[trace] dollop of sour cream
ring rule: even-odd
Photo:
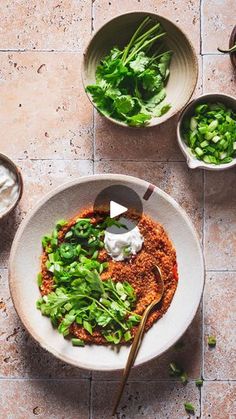
[[[19,195],[19,187],[16,174],[11,171],[1,160],[0,163],[0,216],[6,212],[9,209],[11,205],[15,203]]]
[[[140,232],[137,226],[130,231],[120,234],[115,234],[108,231],[105,231],[104,243],[106,251],[111,256],[113,260],[118,261],[122,261],[128,258],[133,255],[135,255],[141,250],[144,240],[144,239]]]

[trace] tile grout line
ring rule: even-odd
[[[91,370],[91,374],[89,382],[89,419],[93,418],[92,417],[92,399],[93,385],[92,372]]]
[[[19,49],[13,48],[11,49],[0,49],[0,53],[56,53],[54,54],[61,53],[75,54],[79,53],[83,54],[83,50],[77,50],[79,49],[72,50],[48,49],[29,49],[31,48]],[[209,56],[215,56],[222,57],[224,56],[220,53],[214,52],[209,52],[205,53],[203,52],[199,54],[196,55]]]
[[[52,382],[57,381],[65,383],[72,382],[76,383],[77,382],[89,382],[93,383],[100,382],[121,383],[119,379],[112,379],[100,378],[91,380],[91,377],[83,378],[48,377],[39,377],[31,378],[26,376],[24,377],[4,377],[0,377],[0,382],[15,381],[15,382],[20,381],[18,382],[29,381],[39,381]],[[175,379],[176,380],[166,379],[142,379],[138,378],[136,379],[132,379],[127,382],[130,383],[148,383],[146,382],[153,383],[164,383],[181,384],[179,380]],[[236,379],[204,379],[204,383],[236,383]],[[188,383],[190,384],[194,384],[197,378],[189,378]],[[93,390],[91,394],[92,397]]]
[[[92,169],[93,175],[95,172],[95,109],[93,106],[92,119],[92,132],[93,148],[92,165]],[[91,0],[91,37],[94,31],[94,4],[93,0]]]

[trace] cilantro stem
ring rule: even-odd
[[[131,61],[132,59],[136,54],[147,46],[165,35],[165,33],[162,33],[155,36],[151,39],[146,41],[137,49],[131,52],[131,53],[128,57],[124,63],[124,65],[125,65]]]
[[[147,25],[150,20],[150,18],[148,17],[144,19],[135,32],[131,38],[131,39],[127,46],[125,47],[124,52],[122,57],[122,61],[125,62],[126,58],[131,47],[136,38],[141,31]]]
[[[160,24],[158,23],[155,25],[142,35],[138,38],[136,40],[136,46],[138,46],[144,42],[150,35],[158,29],[157,34],[158,34],[160,26]]]

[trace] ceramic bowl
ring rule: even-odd
[[[5,155],[1,153],[0,154],[0,164],[1,162],[15,174],[19,187],[19,192],[16,200],[12,202],[11,206],[3,213],[0,216],[0,221],[13,211],[14,208],[16,207],[20,200],[23,192],[23,180],[20,171],[13,161],[8,157]]]
[[[229,42],[229,48],[232,48],[236,43],[236,26],[234,26],[234,27],[231,34]],[[236,52],[234,52],[230,54],[230,58],[233,66],[236,70]]]
[[[208,93],[210,94],[205,94],[191,101],[184,109],[180,115],[177,126],[177,137],[178,143],[182,152],[186,158],[188,166],[192,169],[199,168],[208,170],[212,170],[219,171],[231,168],[236,165],[236,158],[234,158],[232,162],[225,164],[220,165],[208,164],[202,161],[197,159],[192,153],[185,141],[183,137],[183,124],[185,119],[190,119],[194,112],[195,107],[199,104],[204,103],[213,103],[220,102],[224,104],[228,107],[232,109],[236,112],[236,99],[233,97],[225,94],[215,93]]]
[[[160,124],[167,120],[181,110],[189,100],[194,90],[197,81],[198,73],[198,66],[196,54],[193,47],[185,34],[181,31],[179,27],[166,18],[155,14],[143,12],[133,12],[118,16],[103,25],[94,35],[85,51],[82,69],[82,76],[84,87],[95,83],[95,71],[102,58],[115,46],[124,47],[131,37],[136,28],[143,20],[146,16],[150,16],[154,21],[160,22],[166,32],[166,45],[168,50],[172,50],[174,54],[171,62],[169,79],[166,87],[167,95],[165,102],[172,105],[171,109],[164,115],[158,118],[153,118],[147,126],[155,126]],[[127,126],[127,125],[108,116],[105,117],[119,125]],[[87,95],[95,107],[97,107],[90,94]]]
[[[39,344],[64,362],[80,367],[93,370],[114,370],[124,368],[130,347],[123,346],[118,350],[108,346],[87,345],[83,348],[73,347],[69,340],[65,339],[53,328],[49,319],[41,315],[35,304],[40,295],[36,280],[37,274],[40,270],[41,240],[42,236],[50,232],[58,219],[68,219],[86,207],[93,205],[96,197],[104,189],[112,185],[123,185],[132,189],[138,194],[143,203],[144,212],[163,225],[170,237],[176,249],[179,274],[179,281],[177,289],[171,304],[167,312],[145,335],[135,365],[141,364],[161,354],[176,343],[189,326],[195,315],[201,298],[204,282],[204,261],[198,237],[190,220],[183,209],[168,195],[160,189],[152,186],[153,191],[147,201],[143,198],[150,184],[143,180],[128,176],[113,174],[106,174],[85,177],[61,186],[44,198],[36,206],[25,218],[18,230],[12,246],[9,264],[9,277],[11,294],[15,308],[25,327]],[[114,200],[118,202],[120,196],[114,196]]]

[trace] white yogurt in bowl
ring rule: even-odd
[[[143,237],[140,232],[139,228],[137,226],[130,231],[120,234],[115,234],[109,231],[105,231],[104,243],[107,253],[111,256],[113,260],[118,261],[122,261],[128,258],[133,255],[136,255],[141,249],[144,241]]]
[[[6,157],[0,154],[0,218],[7,214],[10,210],[14,208],[20,198],[21,194],[22,184],[20,181],[20,176],[17,172],[16,166]]]

